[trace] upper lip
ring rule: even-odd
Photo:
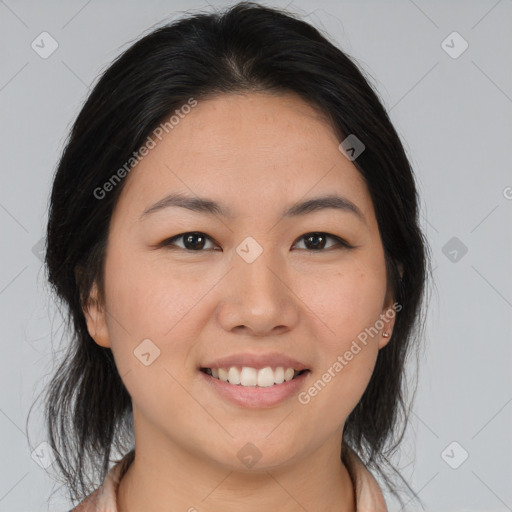
[[[268,367],[277,368],[277,367],[292,368],[295,370],[301,371],[309,368],[305,364],[284,354],[253,354],[247,353],[245,354],[236,354],[216,359],[201,365],[200,368],[212,368],[216,369],[221,368],[229,368],[234,366],[241,367],[251,367],[257,369]]]

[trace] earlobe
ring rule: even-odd
[[[380,318],[384,324],[381,330],[379,340],[379,349],[384,347],[391,341],[392,335],[397,313],[401,308],[396,307],[396,302],[392,303],[392,297],[390,300],[386,301],[387,305],[383,310]]]
[[[110,339],[107,326],[105,309],[100,305],[98,298],[98,291],[96,283],[93,283],[87,304],[83,308],[84,315],[86,320],[88,331],[90,335],[98,345],[107,348],[111,347]]]
[[[391,290],[388,289],[385,300],[385,305],[382,312],[381,317],[385,324],[380,333],[379,344],[379,349],[385,347],[391,340],[397,313],[401,310],[401,305],[394,301]],[[398,263],[397,266],[401,279],[403,278],[404,270],[402,263]]]
[[[385,346],[390,342],[392,333],[392,328],[388,327],[387,325],[381,333],[379,341],[379,349],[383,348]]]

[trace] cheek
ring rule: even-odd
[[[170,417],[175,410],[187,410],[197,405],[179,384],[185,381],[188,369],[185,364],[196,339],[199,326],[192,313],[207,288],[207,282],[194,283],[184,273],[168,269],[137,256],[128,250],[112,250],[106,261],[105,273],[108,277],[105,282],[108,314],[107,321],[115,361],[120,375],[135,405],[147,418]]]
[[[373,267],[369,265],[365,267],[359,264],[345,266],[342,270],[333,271],[321,276],[316,274],[300,280],[301,284],[298,290],[298,294],[319,322],[319,333],[323,333],[323,339],[327,347],[337,351],[342,349],[368,327],[373,326],[381,313],[386,290],[386,283],[384,270],[379,266]]]
[[[198,331],[201,327],[194,315],[201,298],[212,285],[208,279],[200,281],[192,278],[180,269],[156,263],[127,249],[115,248],[108,255],[105,267],[105,287],[107,302],[107,322],[113,352],[120,376],[127,376],[125,385],[132,396],[142,399],[144,394],[151,394],[159,389],[168,391],[173,385],[173,376],[179,381],[183,381],[183,376],[187,370],[184,365],[194,344],[198,338]]]
[[[331,273],[329,277],[321,280],[311,278],[302,281],[304,287],[300,292],[300,296],[309,297],[305,301],[318,323],[315,349],[319,357],[316,372],[311,377],[311,385],[306,391],[301,403],[315,411],[324,419],[326,428],[343,423],[360,399],[364,392],[372,375],[378,353],[378,336],[374,328],[381,313],[386,290],[384,262],[375,264],[373,260],[364,265],[360,264],[346,265],[343,269]],[[318,414],[312,414],[312,418]]]
[[[137,338],[152,337],[161,340],[174,330],[181,329],[182,319],[186,319],[188,313],[197,305],[208,286],[208,279],[197,280],[177,265],[164,264],[156,258],[149,258],[142,253],[138,255],[132,251],[113,250],[106,263],[106,289],[112,315],[125,325],[127,331]]]
[[[380,316],[385,289],[378,275],[359,271],[351,274],[336,273],[337,279],[330,279],[329,291],[312,290],[310,297],[316,297],[311,308],[320,320],[318,333],[324,333],[315,338],[318,362],[311,376],[311,383],[299,401],[310,409],[309,421],[313,423],[310,428],[332,430],[344,423],[347,417],[360,400],[371,378],[378,353],[378,337],[372,329]],[[320,417],[323,425],[315,423]]]

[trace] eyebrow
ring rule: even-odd
[[[234,216],[230,208],[226,206],[207,198],[191,197],[178,193],[172,193],[146,209],[141,215],[139,220],[141,220],[150,214],[171,207],[178,207],[187,209],[196,212],[211,215],[219,215],[232,220]],[[315,211],[330,209],[351,213],[364,223],[366,223],[365,218],[361,210],[351,201],[343,197],[331,194],[302,201],[295,204],[286,209],[281,215],[279,219],[290,218],[305,215]]]

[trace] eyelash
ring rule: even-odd
[[[351,249],[355,248],[343,239],[334,235],[324,232],[315,232],[307,232],[298,239],[301,240],[311,235],[324,235],[336,241],[336,244],[326,249],[311,250],[305,249],[300,249],[309,252],[324,252],[336,249]],[[183,247],[178,247],[176,246],[172,247],[175,241],[188,235],[199,235],[211,241],[214,240],[203,232],[194,231],[192,232],[187,232],[176,235],[161,242],[159,245],[164,247],[180,249],[190,252],[205,252],[213,249],[190,250]]]

